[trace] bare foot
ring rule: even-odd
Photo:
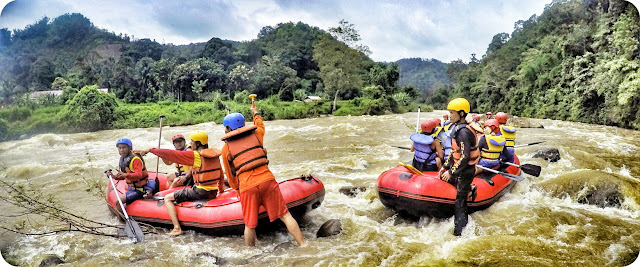
[[[167,234],[167,235],[172,236],[178,236],[182,234],[182,232],[180,228],[174,228],[173,230],[168,233]]]

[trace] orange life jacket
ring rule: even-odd
[[[125,179],[128,186],[136,188],[141,188],[147,184],[148,178],[148,173],[146,169],[146,165],[142,156],[138,154],[132,154],[120,162],[120,168],[122,172],[129,173],[134,173],[133,168],[133,163],[134,159],[139,158],[142,163],[142,176],[143,176],[140,180],[136,181],[130,181],[129,179]]]
[[[452,138],[452,154],[451,154],[454,160],[454,164],[458,162],[462,156],[463,151],[461,149],[454,138]],[[469,165],[474,165],[479,161],[480,157],[480,152],[478,148],[477,143],[476,146],[471,148],[470,158],[468,164]],[[465,127],[470,130],[474,135],[474,137],[477,133],[473,128],[468,125]],[[457,136],[457,133],[454,133],[453,136]],[[460,130],[462,129],[456,129],[456,132]]]
[[[221,140],[226,142],[229,154],[232,174],[236,176],[244,172],[249,171],[268,164],[267,153],[262,144],[254,133],[258,126],[252,125],[239,128],[224,135]]]
[[[199,154],[201,163],[200,167],[196,168],[193,168],[192,174],[194,181],[196,185],[206,186],[210,186],[217,185],[218,181],[222,178],[222,174],[220,161],[219,156],[221,155],[220,150],[213,148],[207,148],[195,153]]]

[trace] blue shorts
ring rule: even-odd
[[[146,185],[142,188],[137,188],[129,187],[127,192],[125,193],[126,197],[126,204],[130,204],[134,201],[143,198],[146,190],[147,191],[154,192],[156,183],[156,179],[149,179]]]
[[[492,160],[480,159],[479,164],[480,165],[487,168],[493,168],[499,165],[500,165],[500,160]]]

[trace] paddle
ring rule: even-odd
[[[230,113],[230,109],[228,105],[225,105],[226,116],[227,115],[231,114]]]
[[[541,166],[530,164],[525,164],[519,165],[514,163],[506,162],[501,162],[512,166],[518,167],[524,172],[530,175],[537,177],[539,177],[541,170]]]
[[[535,142],[527,144],[517,145],[513,147],[515,148],[524,147],[538,144],[546,142],[544,141],[538,141],[540,142]]]
[[[105,173],[110,180],[112,186],[118,202],[122,210],[126,223],[125,229],[125,234],[136,243],[144,241],[144,235],[137,222],[133,219],[129,217],[123,204],[118,193],[118,191],[111,175],[110,176],[111,170],[105,171]]]
[[[252,107],[255,107],[255,97],[257,97],[257,95],[255,94],[250,94],[249,96],[251,99],[252,103]]]
[[[391,146],[393,147],[406,150],[412,150],[408,147],[398,146]]]
[[[419,132],[420,126],[420,113],[421,109],[419,105],[418,109],[418,113],[416,125],[416,132]]]
[[[520,181],[524,180],[524,177],[504,172],[498,171],[493,169],[487,168],[478,164],[475,165],[475,166],[484,170],[489,171],[494,173],[499,174],[507,178],[511,179],[515,181]]]
[[[416,169],[416,168],[411,165],[407,165],[401,162],[398,162],[399,165],[404,167],[411,172],[417,175],[425,175],[420,171]]]
[[[160,115],[160,127],[159,134],[158,145],[158,149],[160,148],[161,142],[161,138],[163,123],[163,118],[165,117],[164,115]],[[159,163],[160,157],[157,157],[156,172],[156,176],[157,176],[159,169]]]

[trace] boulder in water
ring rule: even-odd
[[[621,200],[623,197],[619,191],[618,185],[614,183],[606,185],[591,192],[578,200],[579,203],[595,205],[601,208],[610,207],[621,207]]]
[[[544,128],[544,126],[540,123],[529,118],[514,117],[510,117],[507,122],[507,125],[516,127],[517,128]]]
[[[219,265],[223,265],[227,262],[226,261],[224,258],[218,257],[208,252],[201,252],[196,254],[192,257],[193,262],[194,261],[197,261],[202,258],[211,258],[215,260],[215,264],[221,266]]]
[[[47,254],[47,256],[46,254],[41,262],[40,261],[39,267],[45,267],[63,264],[65,263],[61,258],[54,254]]]
[[[534,158],[540,158],[546,160],[550,162],[556,162],[561,159],[560,154],[558,149],[554,148],[545,148],[538,150],[533,157]]]
[[[341,221],[337,219],[331,219],[324,223],[319,229],[317,233],[317,237],[326,237],[336,235],[341,233],[342,229]]]
[[[339,192],[350,197],[354,197],[358,194],[366,191],[366,187],[361,186],[359,187],[343,187],[339,189]]]

